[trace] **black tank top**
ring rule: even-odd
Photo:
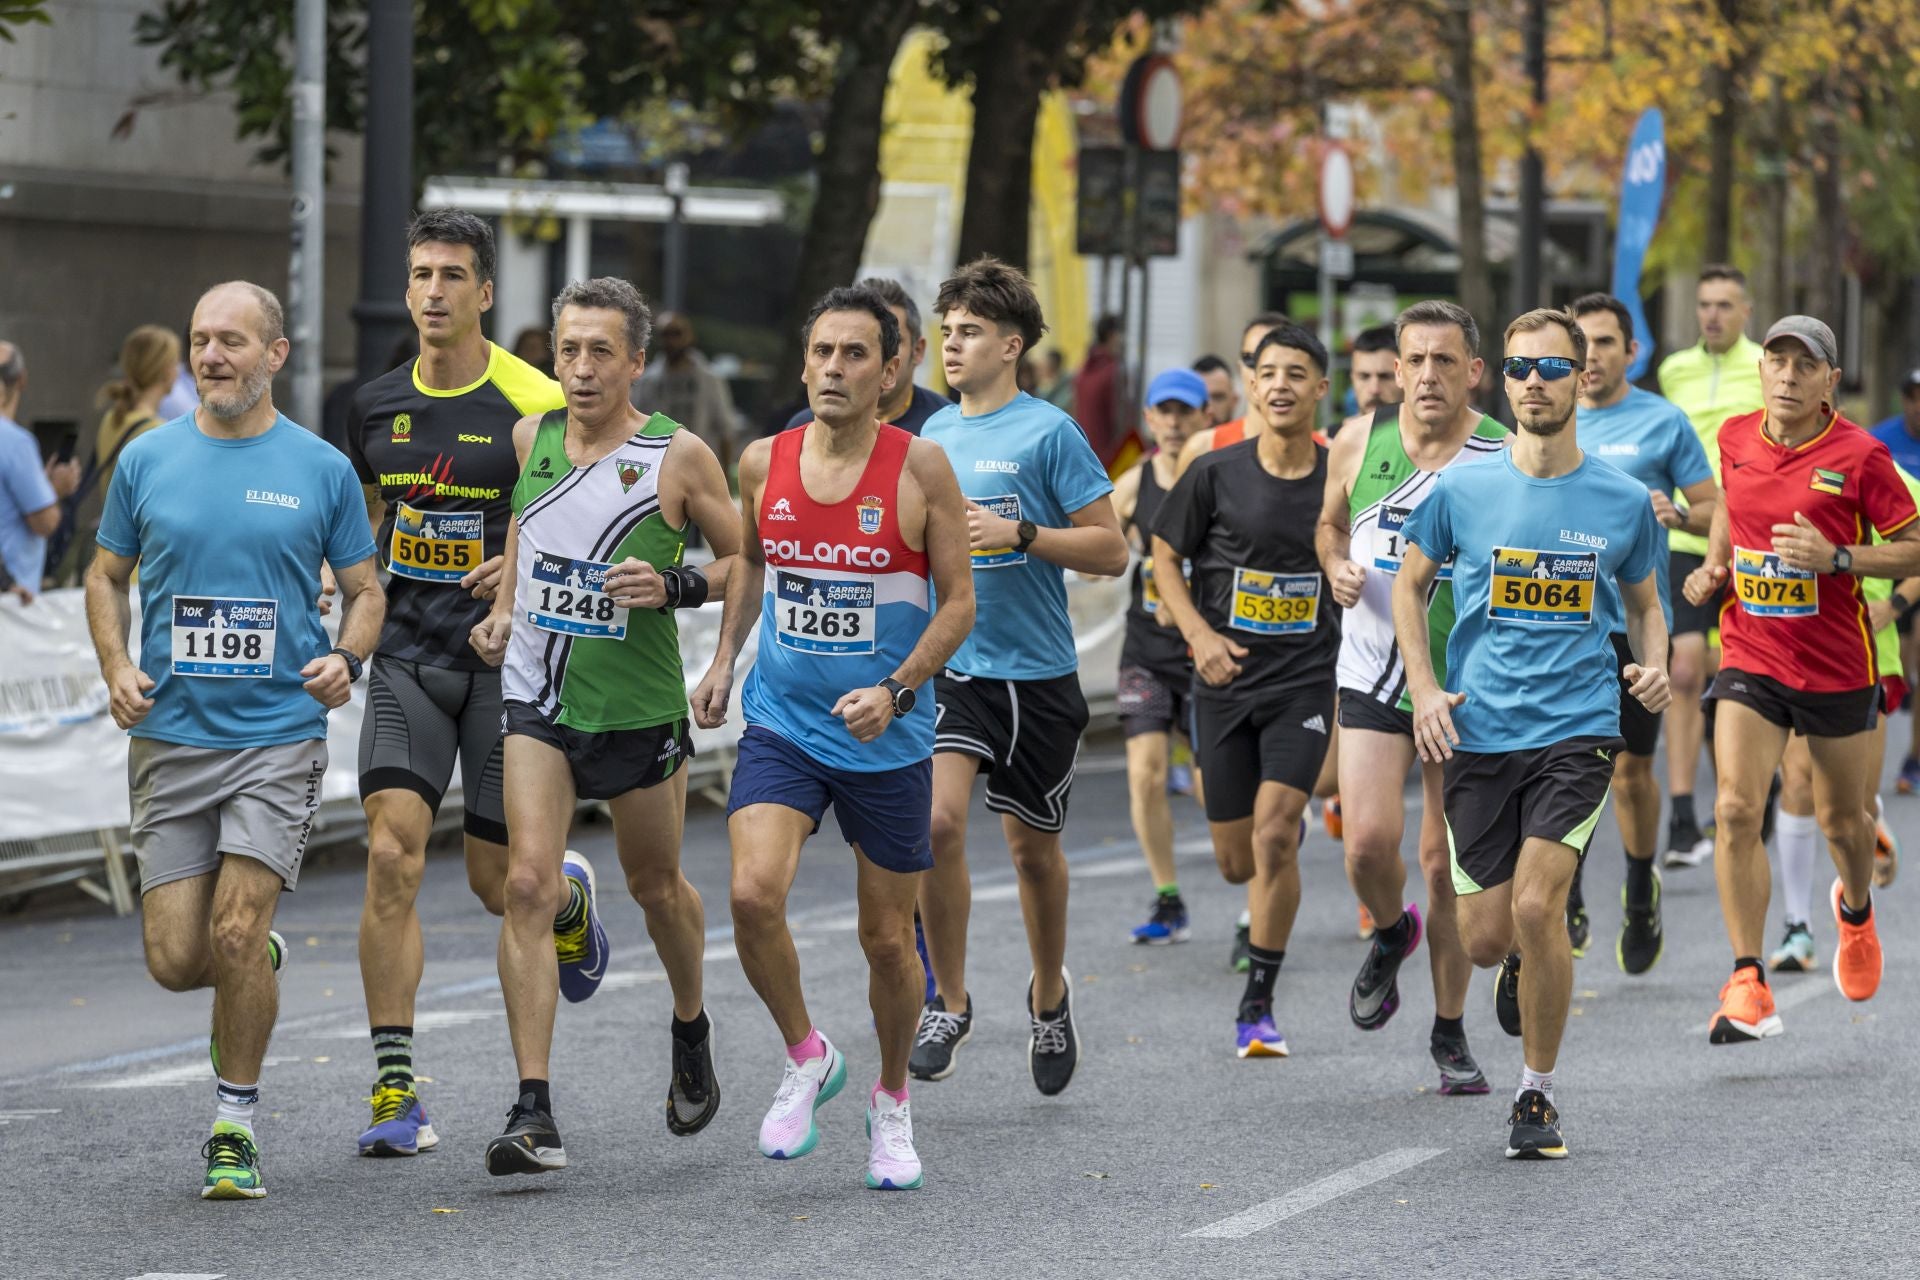
[[[1121,660],[1122,666],[1142,666],[1167,681],[1184,686],[1191,674],[1191,663],[1186,643],[1176,627],[1162,625],[1158,611],[1165,608],[1156,598],[1147,598],[1148,562],[1144,560],[1134,568]],[[1129,525],[1138,533],[1139,543],[1149,555],[1154,524],[1168,491],[1159,485],[1150,456],[1142,465],[1141,483]],[[1157,574],[1160,566],[1154,565],[1151,572]]]

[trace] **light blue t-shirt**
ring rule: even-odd
[[[1485,461],[1446,469],[1405,525],[1405,537],[1436,563],[1455,558],[1452,579],[1456,618],[1447,644],[1447,689],[1468,696],[1451,714],[1463,750],[1482,754],[1534,749],[1582,736],[1615,737],[1619,732],[1620,687],[1610,633],[1625,629],[1618,582],[1643,582],[1667,556],[1666,529],[1656,520],[1642,484],[1589,455],[1569,474],[1544,481],[1521,473],[1505,449]]]
[[[1920,475],[1920,439],[1916,439],[1906,428],[1903,414],[1897,414],[1875,425],[1871,430],[1872,436],[1887,446],[1896,464],[1911,474]]]
[[[968,418],[956,403],[929,417],[920,434],[946,450],[965,498],[1015,520],[1026,519],[1043,528],[1068,528],[1068,515],[1112,492],[1113,486],[1081,429],[1070,416],[1051,404],[1022,392],[997,411]],[[967,676],[1020,680],[1055,678],[1078,670],[1062,567],[1008,548],[972,552],[977,617],[972,631],[947,665]]]
[[[305,691],[299,669],[331,648],[317,608],[322,561],[346,568],[376,555],[360,485],[346,456],[282,415],[260,436],[234,440],[209,437],[186,415],[150,431],[125,447],[109,488],[97,542],[118,555],[137,558],[142,615],[140,667],[154,681],[152,710],[130,733],[177,744],[218,749],[268,746],[325,737],[326,710]]]
[[[25,517],[54,505],[59,500],[47,477],[36,440],[31,431],[0,414],[0,559],[17,583],[37,593],[41,589],[47,539],[31,532]]]
[[[1669,400],[1632,386],[1623,401],[1603,409],[1578,408],[1575,424],[1581,449],[1639,481],[1647,490],[1670,494],[1714,477],[1704,449],[1686,414]],[[1668,625],[1672,624],[1668,558],[1661,557],[1656,568],[1661,606]]]

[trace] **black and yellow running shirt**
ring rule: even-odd
[[[510,497],[520,472],[511,438],[516,420],[565,407],[560,384],[497,345],[492,345],[485,375],[469,386],[448,390],[429,389],[418,380],[416,360],[368,382],[355,393],[349,413],[347,451],[363,485],[378,487],[387,512],[376,538],[381,560],[390,571],[386,620],[377,651],[389,656],[457,670],[487,670],[487,664],[471,649],[469,633],[492,606],[460,586],[460,579],[487,559],[503,553],[511,513]]]

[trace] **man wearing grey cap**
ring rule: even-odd
[[[1881,694],[1862,577],[1903,578],[1920,572],[1920,516],[1884,445],[1838,414],[1831,401],[1840,378],[1837,344],[1826,323],[1798,314],[1776,321],[1764,338],[1760,366],[1765,408],[1726,421],[1717,438],[1725,496],[1714,517],[1705,564],[1687,577],[1686,595],[1697,606],[1733,591],[1721,614],[1723,664],[1709,691],[1719,780],[1715,864],[1723,912],[1736,960],[1709,1032],[1713,1044],[1739,1043],[1779,1034],[1783,1027],[1760,960],[1772,881],[1759,827],[1768,786],[1793,733],[1807,738],[1813,762],[1816,817],[1840,873],[1829,892],[1839,941],[1834,963],[1835,984],[1849,1000],[1864,1001],[1877,992],[1882,954],[1870,899],[1875,831],[1868,813],[1870,755]],[[1869,542],[1869,527],[1885,542]]]

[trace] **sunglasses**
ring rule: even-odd
[[[1502,369],[1506,378],[1517,381],[1525,381],[1537,370],[1543,381],[1552,382],[1568,377],[1580,368],[1573,359],[1564,357],[1527,357],[1511,356],[1503,360]]]

